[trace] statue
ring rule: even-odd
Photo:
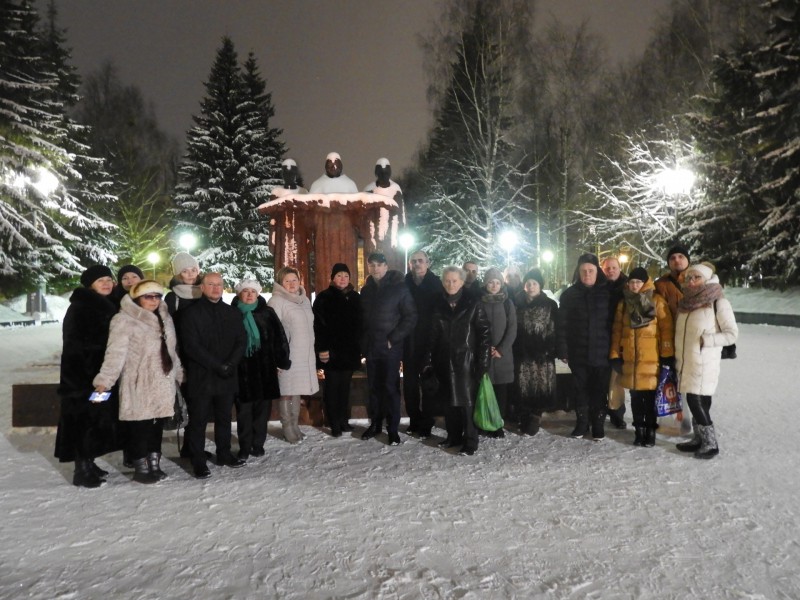
[[[339,154],[335,152],[331,152],[326,156],[325,170],[325,174],[312,183],[309,193],[357,193],[358,189],[354,181],[343,174],[343,166],[341,158]]]

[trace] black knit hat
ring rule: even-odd
[[[630,272],[628,276],[628,280],[634,279],[639,281],[646,282],[650,279],[646,269],[642,267],[636,267]]]
[[[542,274],[540,270],[534,268],[526,273],[522,280],[523,285],[528,280],[534,280],[538,282],[541,289],[544,290],[544,279]]]
[[[669,259],[673,254],[681,254],[686,257],[687,261],[691,260],[689,252],[687,248],[681,244],[677,244],[671,247],[667,253],[667,262]]]
[[[337,263],[333,265],[331,273],[331,280],[333,280],[336,274],[341,272],[345,272],[349,275],[351,275],[350,271],[347,265],[343,263]]]
[[[117,275],[117,281],[120,282],[125,274],[130,273],[135,273],[140,279],[144,280],[145,278],[143,273],[141,269],[134,265],[124,265],[118,270]]]
[[[600,271],[600,266],[598,257],[594,254],[590,253],[584,253],[579,257],[577,265],[580,267],[580,265],[589,263],[594,265]]]
[[[88,288],[98,279],[105,277],[109,277],[113,278],[113,274],[109,267],[102,265],[93,265],[85,270],[81,275],[80,280],[81,284],[85,287]]]

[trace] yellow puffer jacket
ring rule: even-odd
[[[620,382],[623,388],[637,390],[654,390],[657,386],[659,370],[659,357],[672,357],[674,353],[674,326],[672,316],[667,303],[658,293],[652,295],[655,308],[655,318],[644,327],[633,329],[630,325],[630,318],[624,300],[620,301],[616,309],[612,333],[612,342],[609,356],[611,359],[622,358],[624,362]],[[640,294],[655,289],[652,281],[648,280],[641,289]]]

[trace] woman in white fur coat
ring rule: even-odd
[[[276,273],[272,296],[267,303],[277,314],[283,326],[289,343],[291,362],[291,367],[286,370],[277,370],[280,390],[279,405],[279,413],[285,439],[292,444],[300,443],[304,436],[298,426],[301,399],[301,395],[311,395],[318,391],[319,387],[316,370],[316,360],[314,348],[314,317],[311,304],[300,284],[299,272],[291,267],[284,267]]]
[[[177,353],[175,328],[167,307],[163,301],[164,289],[157,281],[145,280],[133,286],[128,294],[122,298],[119,312],[111,321],[109,338],[102,367],[93,382],[97,392],[109,390],[119,378],[119,420],[128,422],[129,442],[129,454],[134,464],[134,480],[143,483],[154,483],[168,476],[160,469],[161,447],[164,419],[173,416],[176,386],[183,381],[183,369]]]
[[[711,458],[719,453],[714,426],[710,416],[711,401],[719,380],[722,347],[735,343],[738,336],[738,329],[730,302],[724,296],[713,267],[710,263],[699,263],[688,268],[685,275],[684,296],[679,303],[675,321],[675,353],[680,392],[684,397],[697,424],[692,441],[677,444],[677,449],[687,452],[693,451],[696,458]]]

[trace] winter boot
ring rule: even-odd
[[[160,463],[161,453],[156,452],[152,452],[148,454],[147,459],[148,466],[150,473],[157,477],[159,480],[164,479],[168,477],[167,473],[160,469]]]
[[[644,427],[639,426],[635,426],[634,431],[635,429],[635,438],[633,442],[633,446],[640,446],[638,447],[644,446],[645,437],[646,435]]]
[[[526,434],[530,436],[535,436],[539,432],[541,423],[541,415],[531,415],[528,420],[526,426],[523,431]]]
[[[101,486],[105,481],[98,476],[92,469],[92,461],[85,459],[75,459],[75,469],[73,479],[73,484],[76,486],[90,488],[96,488]]]
[[[109,472],[103,469],[97,465],[94,461],[94,459],[89,459],[90,467],[93,473],[99,477],[100,479],[105,480],[109,473]]]
[[[605,413],[602,413],[594,418],[591,425],[592,437],[594,441],[599,441],[605,438],[604,426],[605,422]]]
[[[573,431],[570,435],[574,438],[582,438],[588,432],[589,428],[588,415],[585,410],[576,409],[576,423],[575,427]]]
[[[701,436],[698,429],[698,425],[695,425],[693,436],[693,438],[689,441],[676,444],[677,449],[682,452],[695,452],[699,450],[702,444]]]
[[[701,443],[701,447],[694,453],[694,457],[701,459],[710,459],[717,455],[719,452],[714,426],[712,425],[705,426],[701,425],[697,425],[697,427],[700,431]]]
[[[158,476],[151,472],[148,463],[147,457],[142,457],[144,458],[133,459],[134,471],[133,480],[140,483],[147,484],[157,483],[159,480]]]
[[[133,468],[133,463],[130,457],[129,451],[126,448],[123,452],[123,466],[127,468]],[[181,449],[180,453],[183,458],[184,455],[184,451],[185,450]],[[187,457],[189,457],[187,453]]]
[[[654,447],[656,442],[656,433],[655,435],[656,428],[652,426],[645,427],[644,438],[642,446],[647,447]]]

